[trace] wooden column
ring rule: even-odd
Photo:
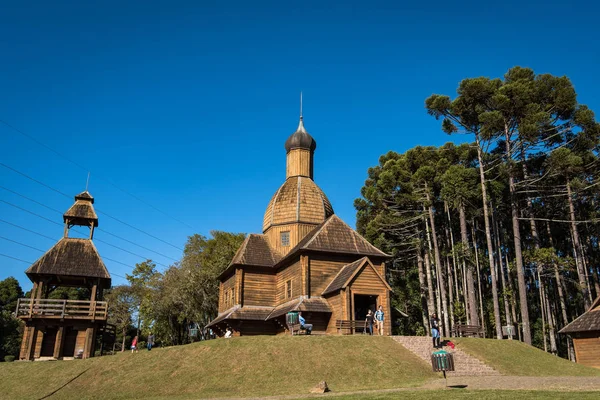
[[[24,334],[24,342],[21,350],[20,359],[31,360],[32,358],[33,345],[35,333],[36,328],[33,326],[25,327]]]
[[[218,313],[222,312],[223,310],[223,283],[221,280],[219,283],[219,294],[218,309]]]
[[[93,346],[94,328],[87,328],[86,330],[83,353],[83,357],[84,359],[89,358],[92,356]]]
[[[40,329],[36,327],[33,342],[33,359],[38,358],[39,358],[41,354],[41,350],[44,336],[44,332]],[[39,342],[39,347],[38,345]]]
[[[236,291],[234,301],[235,304],[243,305],[242,304],[243,279],[244,277],[243,274],[243,269],[241,268],[237,268],[236,270],[235,285]]]
[[[387,300],[385,306],[384,304],[384,308],[387,308],[386,312],[387,316],[385,317],[384,330],[384,334],[389,335],[391,335],[391,326],[392,328],[391,321],[392,323],[391,318],[392,317],[391,312],[391,297],[389,292],[387,292],[386,295]]]
[[[63,346],[64,342],[64,327],[60,326],[57,332],[54,350],[53,356],[56,360],[62,357]]]
[[[309,260],[308,256],[303,255],[300,259],[301,265],[301,274],[302,290],[301,294],[305,296],[310,297],[310,277],[309,264]]]

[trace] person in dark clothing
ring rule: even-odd
[[[433,347],[435,348],[439,348],[440,342],[439,321],[436,314],[434,312],[431,316],[430,320],[431,328],[431,332],[433,343]]]
[[[154,335],[150,332],[147,339],[147,349],[150,351],[154,345]]]
[[[374,314],[372,313],[371,309],[369,309],[365,320],[366,326],[368,327],[368,331],[370,335],[374,335],[373,334]]]

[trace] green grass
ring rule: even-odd
[[[11,399],[37,399],[48,394],[77,376],[82,374],[50,398],[55,399],[76,398],[80,399],[191,398],[259,396],[288,394],[297,395],[305,394],[321,380],[325,380],[334,392],[419,386],[426,381],[437,377],[427,365],[389,338],[362,336],[278,336],[245,337],[215,340],[188,345],[140,352],[136,354],[127,353],[84,360],[40,362],[0,363],[0,397]]]
[[[552,355],[536,348],[515,340],[511,341],[507,340],[500,341],[493,339],[452,338],[453,342],[457,344],[458,348],[474,356],[497,370],[504,375],[529,376],[600,376],[600,370],[580,365]]]
[[[370,395],[366,394],[343,396],[337,396],[330,398],[337,400],[393,400],[397,399],[422,400],[465,400],[469,399],[476,400],[484,399],[489,400],[543,399],[554,400],[554,399],[577,400],[594,400],[598,399],[598,392],[572,392],[550,391],[523,391],[507,390],[503,391],[493,390],[474,390],[448,389],[444,390],[401,391],[390,393]]]

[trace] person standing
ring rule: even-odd
[[[380,305],[375,313],[374,317],[376,322],[376,328],[380,336],[383,336],[384,332],[384,322],[385,318],[383,309],[382,305]]]
[[[436,313],[433,313],[430,318],[431,332],[432,337],[433,345],[434,348],[438,348],[440,343],[439,323],[439,319],[437,317]]]
[[[152,348],[154,344],[154,336],[151,331],[147,339],[147,347],[148,351],[152,350]]]
[[[369,309],[366,317],[365,322],[369,330],[369,334],[372,335],[373,335],[373,328],[374,320],[374,316],[371,310],[372,309]]]
[[[306,335],[310,335],[312,331],[313,327],[313,325],[311,324],[306,324],[301,312],[299,312],[298,315],[301,328],[301,329],[306,330]]]
[[[135,350],[136,354],[138,352],[137,348],[138,340],[138,336],[135,336],[133,340],[131,346],[131,350],[133,354]]]

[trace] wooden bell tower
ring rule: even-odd
[[[94,355],[97,335],[105,332],[108,304],[102,300],[103,291],[111,287],[111,278],[92,241],[94,230],[98,225],[98,218],[93,207],[94,199],[86,190],[75,197],[75,202],[62,217],[65,224],[64,237],[26,270],[27,275],[33,283],[30,299],[19,299],[16,312],[17,316],[26,322],[20,354],[20,360],[31,360],[43,358],[51,358],[58,359],[74,357],[88,358]],[[50,299],[51,293],[58,287],[72,287],[89,289],[89,300]],[[89,238],[77,238],[69,237],[70,229],[74,226],[89,227]]]

